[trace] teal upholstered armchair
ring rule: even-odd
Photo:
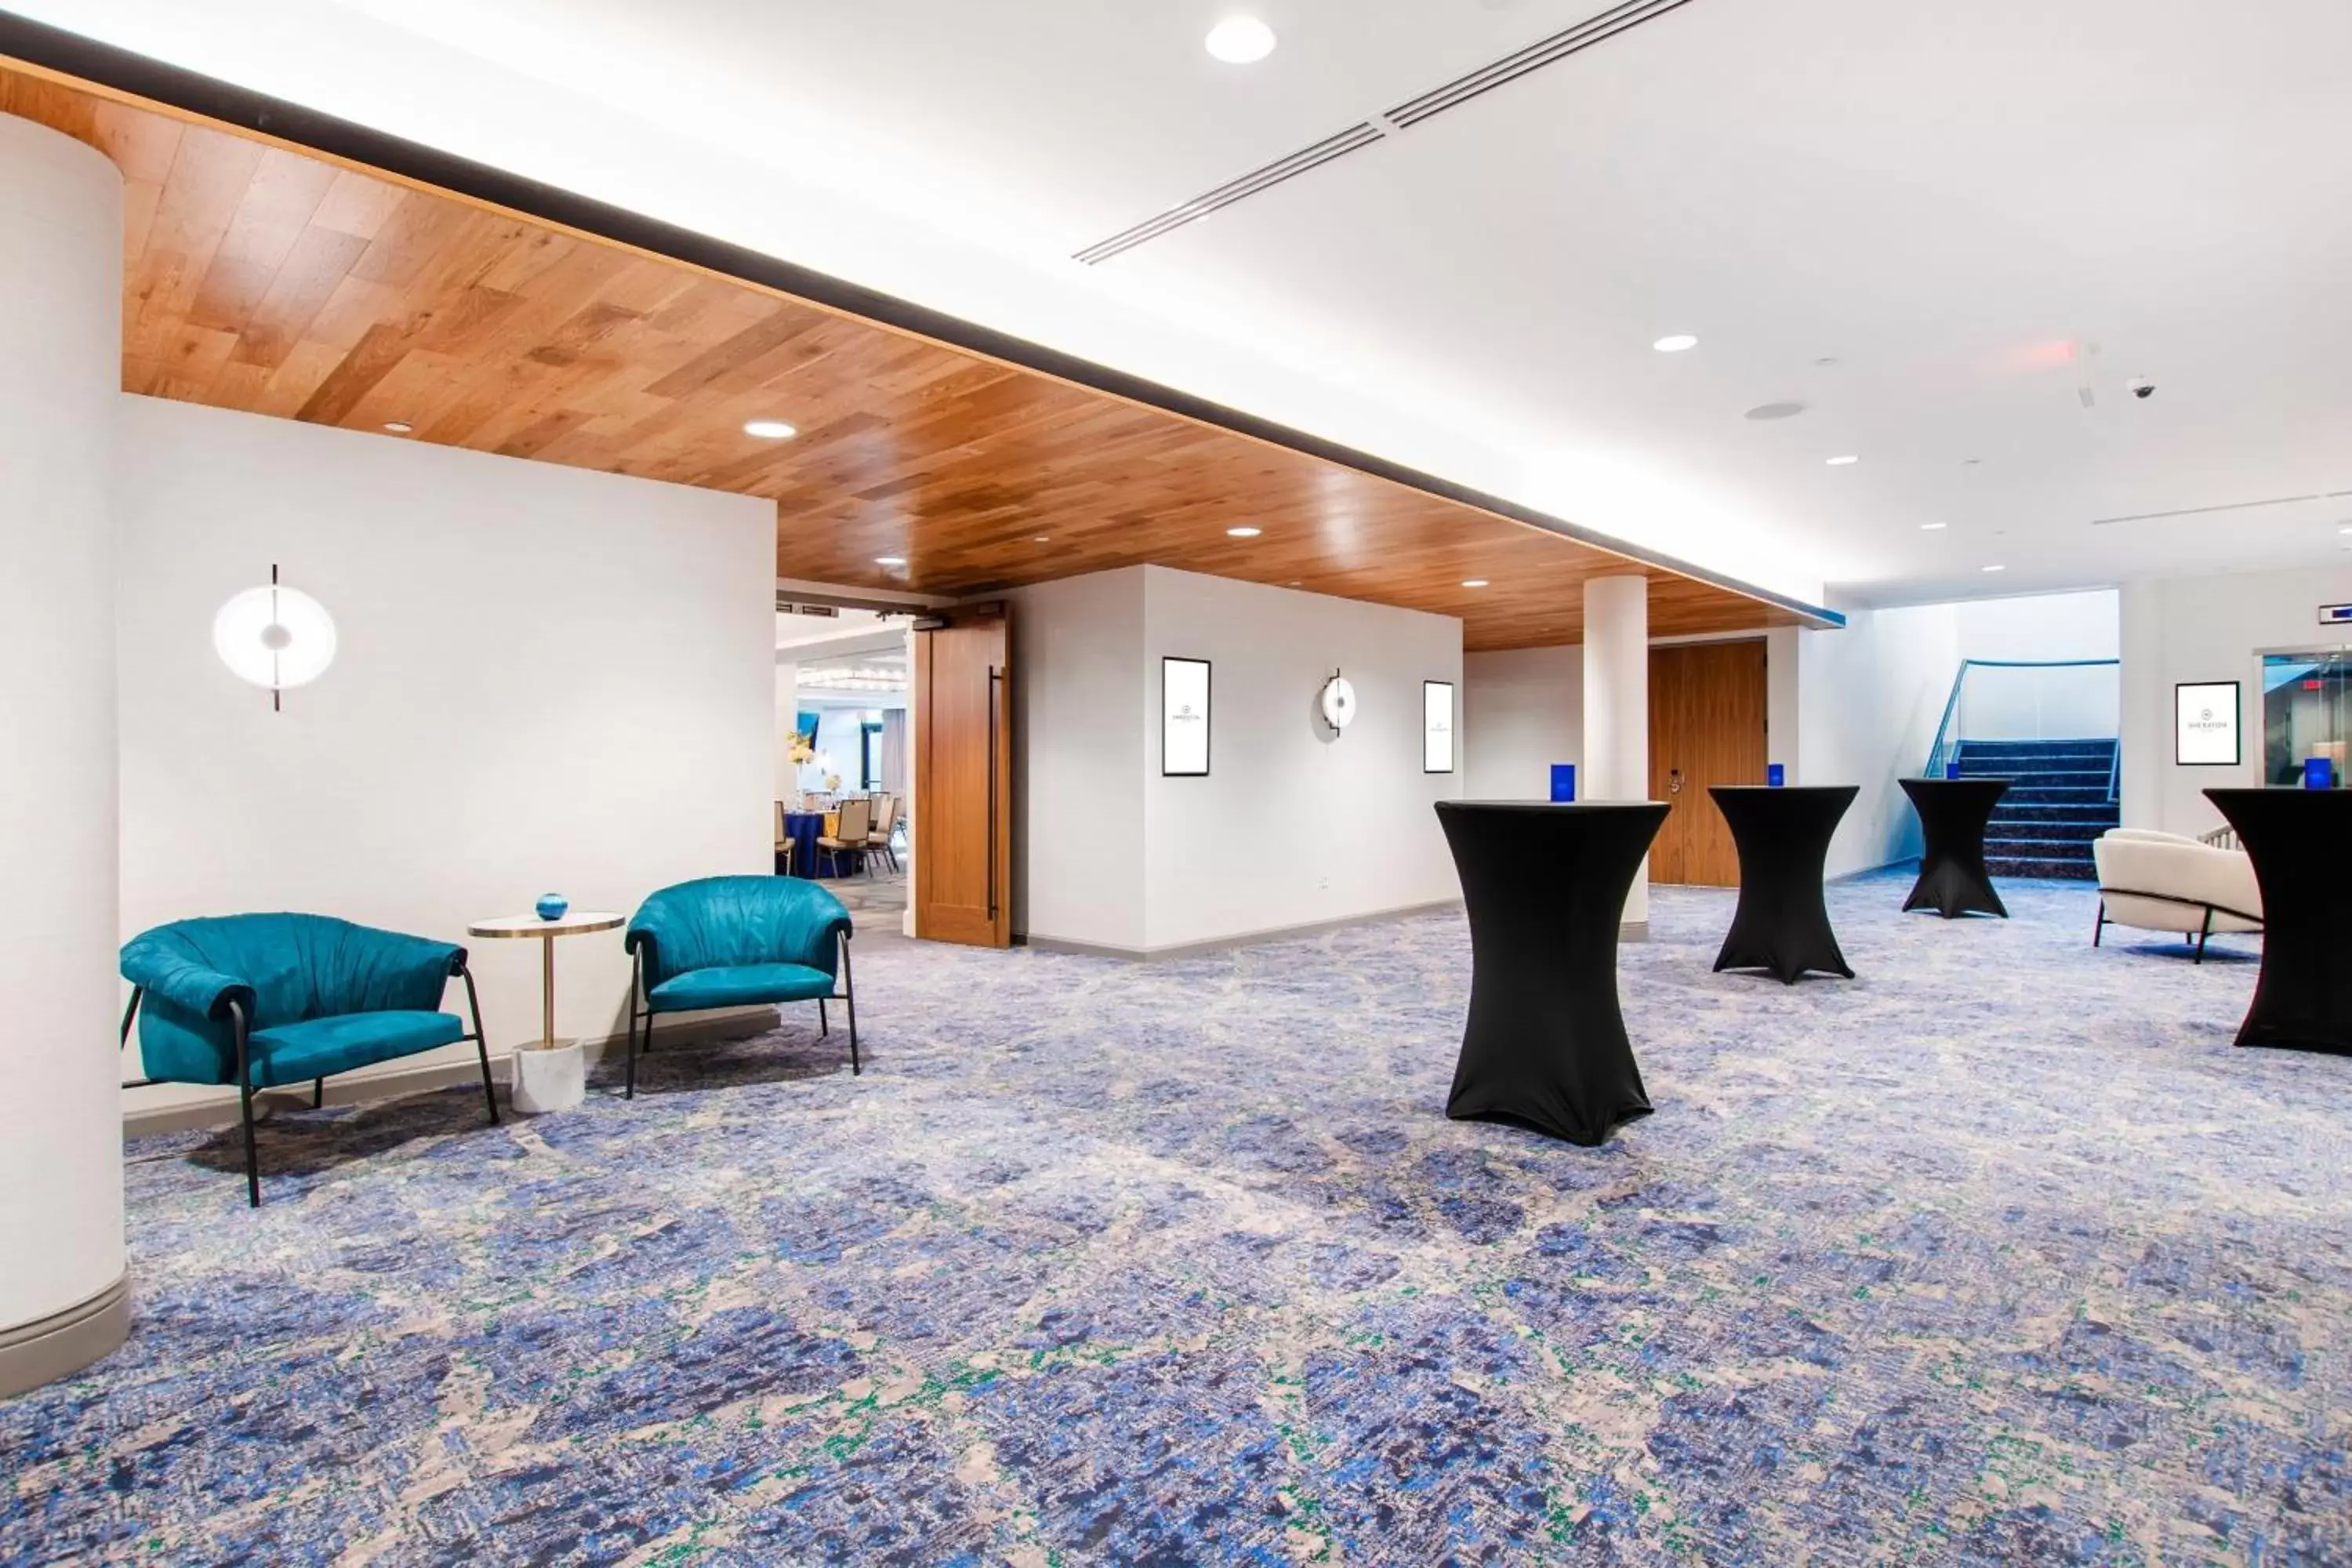
[[[834,893],[813,881],[783,877],[734,876],[701,879],[657,890],[633,915],[624,940],[634,962],[629,1018],[626,1095],[633,1099],[639,1019],[650,1051],[654,1015],[753,1005],[817,1001],[821,1031],[830,1033],[825,1003],[842,999],[847,1006],[853,1072],[861,1072],[848,943],[854,929],[848,912]]]
[[[125,1042],[136,1018],[145,1077],[124,1087],[163,1082],[237,1086],[240,1090],[249,1203],[260,1204],[252,1099],[257,1090],[310,1080],[318,1105],[326,1077],[468,1039],[477,1044],[491,1122],[499,1121],[478,1001],[463,948],[316,915],[270,912],[184,921],[147,931],[121,949],[121,973],[135,987],[121,1025]],[[463,978],[473,1027],[440,1007],[447,982]]]

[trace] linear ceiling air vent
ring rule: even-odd
[[[1381,132],[1367,121],[1249,173],[1075,254],[1075,258],[1088,265],[1097,264],[1216,211],[1380,140]]]
[[[1689,2],[1685,0],[1627,0],[1620,5],[1388,110],[1385,118],[1399,128],[1410,127],[1487,91],[1580,51]]]
[[[1391,110],[1230,182],[1074,254],[1078,262],[1094,266],[1207,216],[1418,123],[1483,93],[1625,31],[1690,1],[1686,0],[1626,0],[1622,4]]]
[[[2340,490],[2220,504],[2142,514],[2136,514],[2092,520],[2091,527],[2155,521],[2163,521],[2326,500],[2352,499],[2352,489]]]

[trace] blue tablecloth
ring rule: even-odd
[[[783,816],[785,834],[793,845],[790,865],[792,875],[813,879],[817,876],[820,852],[815,842],[824,831],[824,816],[821,813],[788,812]]]

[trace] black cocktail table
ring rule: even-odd
[[[1984,834],[1992,811],[2012,781],[2000,778],[1902,778],[1899,783],[1919,815],[1925,839],[1921,873],[1903,907],[1906,911],[1930,907],[1948,920],[1970,911],[2007,918],[2007,910],[1993,888],[1985,862]]]
[[[1858,786],[1717,786],[1708,791],[1729,825],[1738,850],[1740,868],[1739,897],[1732,923],[1714,969],[1760,968],[1790,985],[1809,969],[1853,978],[1829,921],[1823,893],[1826,858],[1835,828],[1858,793]]]
[[[1465,1037],[1446,1110],[1451,1118],[1508,1121],[1589,1147],[1603,1142],[1614,1127],[1651,1112],[1622,1021],[1615,980],[1619,928],[1631,883],[1670,808],[1661,803],[1439,803],[1435,806],[1463,885],[1473,945],[1472,993]]]
[[[2239,1046],[2266,1046],[2352,1054],[2352,792],[2294,788],[2213,788],[2204,792],[2229,821],[2252,864],[2262,895],[2263,950],[2255,993],[2235,1042]]]

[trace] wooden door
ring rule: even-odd
[[[1011,793],[1010,675],[1008,626],[1002,605],[945,612],[917,627],[914,678],[918,757],[913,795],[915,934],[919,938],[984,946],[1007,946],[1010,939]]]
[[[1654,647],[1649,664],[1651,798],[1668,802],[1672,808],[1653,846],[1651,877],[1659,883],[1737,886],[1739,862],[1727,825],[1706,793],[1714,784],[1759,784],[1766,782],[1766,644],[1759,639]]]

